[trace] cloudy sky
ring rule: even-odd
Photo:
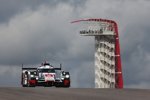
[[[94,88],[94,37],[83,37],[79,35],[78,30],[80,29],[79,25],[75,24],[71,24],[70,22],[77,19],[94,18],[102,18],[115,20],[118,24],[120,37],[121,50],[122,60],[122,64],[124,79],[124,83],[126,88],[150,88],[150,46],[149,48],[150,40],[149,41],[150,33],[150,14],[148,10],[150,9],[150,0],[0,0],[0,81],[0,86],[20,86],[21,65],[22,63],[27,67],[34,67],[38,65],[43,61],[46,60],[50,62],[55,66],[59,66],[59,62],[63,64],[63,69],[71,72],[72,87]]]

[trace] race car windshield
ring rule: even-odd
[[[50,73],[55,73],[55,70],[53,69],[39,69],[39,72],[43,72]]]

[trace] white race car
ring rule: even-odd
[[[64,87],[70,87],[70,76],[69,72],[65,72],[61,70],[61,66],[60,68],[55,68],[51,65],[50,64],[45,62],[45,63],[40,66],[41,67],[35,68],[22,68],[22,78],[21,83],[23,87],[29,87],[33,86],[31,87],[40,86],[49,86]]]

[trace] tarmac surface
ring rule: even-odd
[[[14,87],[1,87],[0,90],[0,100],[150,100],[150,90],[132,89],[89,89],[91,88],[87,89],[81,88],[80,89],[72,88],[59,88],[41,87],[30,88]]]

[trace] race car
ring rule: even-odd
[[[49,63],[45,62],[44,65],[42,62],[41,66],[40,66],[36,68],[23,68],[22,66],[22,74],[21,85],[24,87],[28,87],[43,86],[47,87],[51,86],[62,87],[70,87],[70,76],[69,72],[66,72],[62,70],[61,65],[60,68],[55,68],[51,65]]]

